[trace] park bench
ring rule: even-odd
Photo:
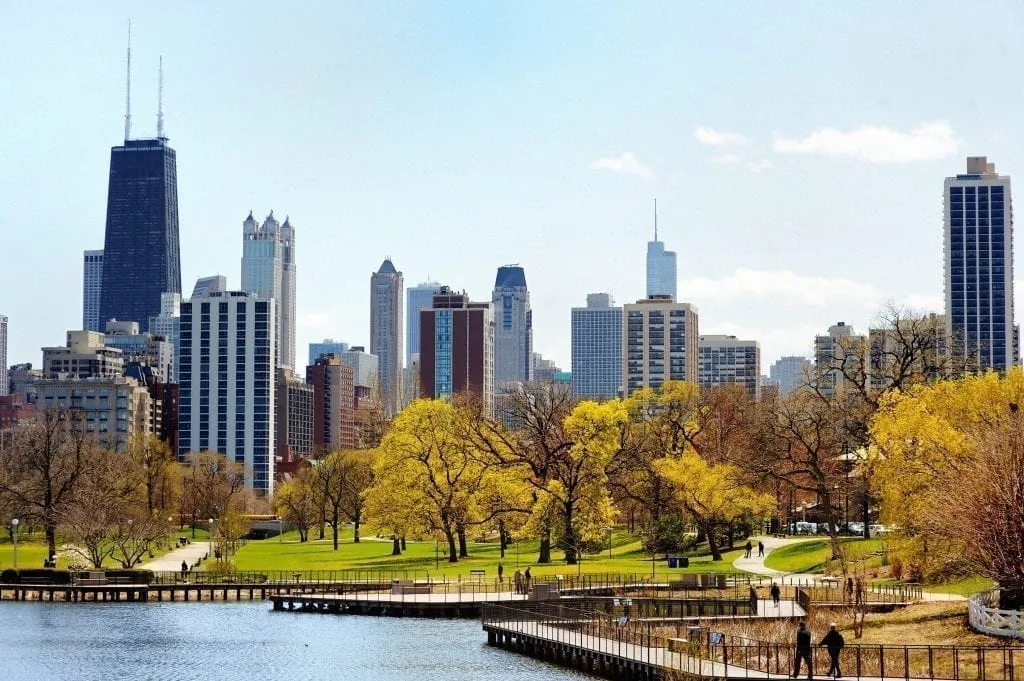
[[[417,585],[413,580],[399,579],[393,579],[391,591],[392,595],[426,595],[431,593],[431,589],[430,585]]]
[[[105,572],[93,571],[87,572],[77,573],[75,576],[75,584],[79,586],[105,586],[108,582]]]
[[[700,575],[691,574],[689,575],[680,575],[680,579],[669,581],[669,588],[672,590],[678,590],[693,589],[700,586]]]
[[[54,577],[48,576],[33,576],[29,577],[23,577],[18,581],[24,585],[33,585],[35,586],[52,585],[56,584]]]
[[[479,582],[483,580],[486,575],[486,571],[483,569],[471,569],[469,572],[471,579]]]
[[[106,578],[106,583],[116,585],[132,584],[135,582],[131,577],[125,576],[110,576]]]

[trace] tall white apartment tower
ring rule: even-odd
[[[646,268],[646,294],[648,298],[655,296],[671,296],[672,300],[677,300],[677,268],[676,253],[672,251],[666,251],[664,243],[658,239],[657,213],[656,200],[655,203],[654,230],[654,240],[648,242]]]
[[[100,320],[100,300],[102,289],[103,255],[105,251],[101,250],[85,250],[83,256],[83,317],[82,326],[83,330],[99,331],[103,330]]]
[[[956,353],[966,354],[968,367],[1005,371],[1014,364],[1013,236],[1010,177],[996,174],[995,165],[983,157],[967,157],[967,173],[945,178],[944,186],[944,275],[946,330]]]
[[[413,355],[420,353],[420,311],[432,309],[433,303],[433,296],[441,292],[441,284],[437,282],[424,282],[407,289],[406,310],[406,345],[405,358],[407,367],[411,365]]]
[[[495,373],[495,386],[498,391],[510,384],[533,381],[533,343],[532,314],[524,269],[516,264],[498,267],[492,298],[495,328],[494,349]]]
[[[294,370],[296,355],[296,286],[295,231],[288,218],[282,223],[277,222],[272,211],[261,225],[254,218],[251,212],[243,223],[242,290],[267,298],[272,297],[277,301],[278,356],[276,365]]]
[[[181,294],[174,292],[166,292],[161,294],[161,306],[160,315],[149,318],[149,328],[152,335],[162,336],[173,345],[173,360],[171,382],[177,383],[180,358],[180,320]]]
[[[371,274],[371,307],[370,352],[378,357],[379,367],[380,394],[385,414],[391,416],[397,413],[403,391],[401,385],[403,356],[402,351],[403,321],[403,280],[402,273],[396,269],[390,259],[386,258],[377,272]]]
[[[0,396],[5,396],[9,394],[9,382],[7,358],[8,332],[8,319],[5,315],[0,315]]]
[[[659,389],[666,380],[697,382],[699,367],[699,346],[698,313],[695,306],[685,303],[677,303],[666,295],[651,297],[623,307],[623,317],[621,383],[627,396],[642,388]]]
[[[736,384],[746,390],[749,396],[756,399],[760,397],[761,383],[760,346],[756,340],[743,340],[731,335],[702,335],[699,339],[700,346],[699,369],[699,383],[702,390],[709,390],[721,385]]]
[[[594,293],[587,295],[587,307],[571,308],[571,388],[574,396],[580,399],[602,400],[615,398],[619,393],[622,383],[622,307],[616,307],[610,293]]]
[[[276,311],[276,300],[238,291],[222,292],[217,291],[194,297],[181,305],[179,391],[179,459],[190,453],[208,450],[222,453],[227,459],[245,465],[245,484],[261,495],[272,495],[274,484],[275,399]]]

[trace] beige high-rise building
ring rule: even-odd
[[[732,335],[704,335],[699,337],[699,382],[702,390],[708,390],[720,385],[737,384],[744,388],[750,396],[756,399],[760,397],[761,378],[760,373],[760,346],[756,340],[744,340]]]
[[[622,361],[622,384],[627,395],[646,387],[659,388],[666,380],[698,382],[699,350],[698,313],[696,307],[687,303],[675,303],[670,296],[654,296],[623,306]]]
[[[864,361],[867,351],[867,337],[856,334],[852,326],[841,321],[830,327],[827,334],[815,336],[815,358],[814,379],[820,392],[827,396],[835,396],[845,389],[845,375],[855,371],[858,364]]]
[[[401,272],[397,271],[390,259],[385,259],[378,271],[371,275],[371,310],[370,353],[378,357],[379,365],[379,379],[382,405],[386,416],[392,416],[397,413],[402,393],[401,385],[403,360],[402,348],[403,336],[403,277]]]

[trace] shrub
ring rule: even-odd
[[[19,583],[19,574],[17,570],[10,568],[0,571],[0,583],[5,584],[15,584]]]
[[[106,570],[106,576],[108,580],[113,579],[123,580],[135,584],[151,584],[154,578],[154,573],[150,570],[116,569]]]
[[[59,585],[66,585],[71,583],[71,574],[69,570],[46,569],[22,569],[18,571],[18,579],[20,583],[45,582],[49,582]]]

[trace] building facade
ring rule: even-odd
[[[147,331],[149,319],[159,314],[161,293],[181,291],[177,186],[176,179],[176,154],[164,138],[152,139],[126,140],[122,146],[113,147],[111,153],[99,318],[103,321],[114,319],[139,322]]]
[[[152,368],[157,381],[164,383],[172,382],[174,373],[174,345],[163,337],[148,333],[140,333],[138,322],[108,321],[105,326],[104,345],[109,348],[115,348],[121,351],[125,363],[133,362],[146,365]]]
[[[944,274],[946,335],[953,340],[954,351],[965,357],[967,366],[979,370],[992,369],[1003,372],[1014,364],[1013,232],[1010,178],[996,174],[995,166],[984,157],[967,157],[967,173],[945,178],[944,187]]]
[[[385,259],[378,271],[371,275],[371,292],[370,301],[371,309],[370,352],[378,357],[379,371],[380,397],[386,417],[397,413],[401,395],[403,319],[403,280],[402,273],[396,269],[390,259]]]
[[[0,396],[5,396],[10,394],[10,390],[7,359],[8,353],[7,349],[8,345],[8,319],[5,315],[0,315],[0,371],[2,371],[2,375],[0,375]]]
[[[306,382],[312,386],[313,391],[312,414],[312,440],[314,448],[320,455],[344,449],[352,449],[356,447],[355,418],[355,390],[352,368],[342,362],[338,355],[321,355],[306,370]]]
[[[761,380],[760,367],[760,347],[758,342],[753,340],[743,340],[731,335],[704,335],[699,337],[699,383],[702,390],[709,390],[718,386],[734,384],[743,387],[751,397],[756,399],[760,397]]]
[[[179,459],[191,452],[215,451],[244,466],[246,485],[261,495],[272,494],[274,482],[275,407],[276,301],[237,291],[211,293],[195,297],[181,305],[180,356]]]
[[[276,299],[278,338],[278,365],[294,370],[296,358],[296,291],[295,230],[287,216],[284,223],[277,222],[272,211],[261,225],[256,221],[251,212],[243,223],[243,252],[241,268],[241,286],[243,290],[264,298]]]
[[[646,271],[646,294],[647,298],[658,296],[670,296],[673,300],[677,300],[677,261],[675,251],[665,251],[665,244],[658,239],[657,214],[657,207],[655,202],[654,231],[654,240],[649,242],[647,246]]]
[[[587,307],[571,308],[571,384],[573,396],[579,399],[602,400],[612,399],[619,395],[622,385],[622,333],[623,313],[621,307],[616,307],[610,293],[594,293],[587,295]]]
[[[867,340],[865,336],[856,334],[852,326],[848,325],[842,320],[829,328],[828,334],[815,336],[815,358],[813,382],[821,394],[832,397],[840,394],[845,388],[845,375],[850,373],[855,367],[865,359],[867,351]]]
[[[419,314],[421,310],[432,308],[433,296],[440,292],[441,284],[437,282],[424,282],[407,289],[406,310],[406,341],[405,356],[406,368],[412,364],[412,356],[419,353],[420,336],[419,331]]]
[[[105,377],[109,378],[123,376],[125,363],[122,350],[106,346],[106,338],[103,333],[90,331],[68,331],[66,346],[43,347],[43,375],[45,379]]]
[[[210,293],[227,291],[227,278],[223,275],[210,275],[212,276],[201,277],[197,279],[193,288],[192,298]]]
[[[304,381],[296,374],[289,369],[281,367],[277,369],[276,396],[277,415],[276,420],[276,449],[278,458],[283,461],[293,461],[299,457],[308,458],[313,451],[314,407],[314,387]]]
[[[325,355],[334,354],[339,355],[348,350],[350,344],[325,338],[322,342],[308,343],[308,360],[307,365],[313,365],[318,357]]]
[[[623,307],[623,322],[621,382],[627,396],[642,388],[659,389],[666,380],[697,382],[699,366],[699,319],[696,307],[686,303],[675,303],[667,294],[641,300]]]
[[[524,269],[516,264],[498,267],[492,299],[495,327],[494,352],[495,374],[495,384],[497,388],[511,384],[533,381],[533,343],[532,312]]]
[[[813,375],[813,362],[805,357],[797,356],[783,356],[771,365],[769,371],[770,378],[778,388],[780,395],[787,395],[800,387],[808,384]]]
[[[151,398],[148,391],[134,379],[118,375],[114,376],[97,376],[85,378],[52,378],[40,380],[35,384],[38,396],[36,404],[38,409],[59,409],[77,412],[84,423],[86,432],[94,435],[101,444],[122,451],[133,437],[155,433],[160,429],[160,408]]]
[[[102,289],[103,259],[103,250],[86,250],[83,255],[82,326],[83,330],[102,331],[100,320],[100,304]]]
[[[43,372],[37,369],[33,369],[32,363],[21,363],[11,366],[5,373],[9,394],[13,396],[18,396],[30,403],[35,401],[35,391],[34,386],[35,382],[43,378]]]
[[[481,401],[485,413],[493,415],[495,391],[495,368],[494,355],[495,321],[490,303],[471,303],[465,293],[454,293],[445,286],[441,293],[434,296],[432,308],[420,312],[420,398],[450,398],[459,393],[473,394]]]
[[[173,354],[173,362],[169,382],[178,383],[178,369],[180,362],[180,319],[181,293],[164,293],[161,297],[161,310],[160,315],[151,318],[149,322],[150,333],[154,336],[158,336],[171,343]]]

